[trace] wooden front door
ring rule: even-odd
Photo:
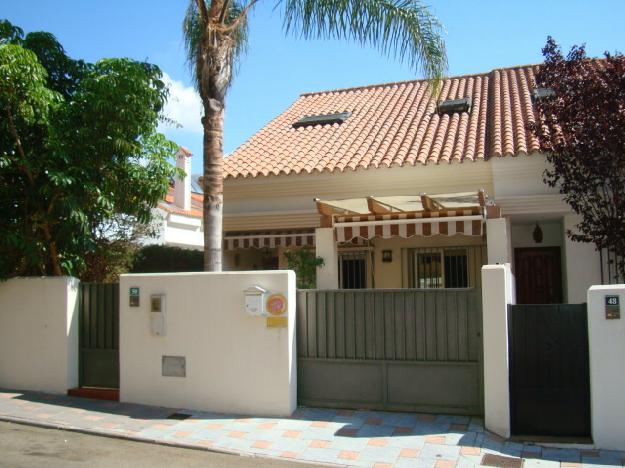
[[[562,302],[562,285],[560,247],[541,247],[539,248],[515,248],[515,269],[517,304],[550,304]]]

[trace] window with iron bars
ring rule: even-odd
[[[607,249],[600,249],[599,251],[601,271],[601,283],[605,285],[616,284],[621,284],[625,282],[625,278],[620,274],[617,265],[624,260],[614,252]]]
[[[485,262],[483,246],[464,247],[428,248],[410,249],[408,255],[408,270],[410,287],[423,289],[438,288],[459,288],[480,287],[480,269]]]
[[[341,289],[367,289],[368,264],[367,259],[370,251],[364,250],[351,251],[339,252],[339,283]]]

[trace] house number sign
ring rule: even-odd
[[[610,320],[611,319],[620,319],[620,303],[619,296],[615,295],[605,295],[605,309],[606,319]]]
[[[129,306],[132,307],[139,307],[140,303],[140,291],[139,287],[130,287],[129,290]]]

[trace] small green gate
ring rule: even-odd
[[[98,283],[81,283],[80,290],[79,333],[79,379],[81,387],[119,388],[119,283],[108,284]]]

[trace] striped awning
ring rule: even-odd
[[[313,230],[299,230],[295,231],[290,231],[247,232],[243,233],[226,233],[224,237],[225,250],[257,248],[275,248],[280,246],[287,247],[302,247],[315,245],[315,234]]]
[[[353,215],[336,217],[334,224],[336,232],[337,242],[348,242],[355,238],[371,239],[376,238],[389,238],[398,237],[407,238],[415,236],[426,236],[443,235],[450,236],[454,235],[481,236],[483,232],[483,224],[484,220],[479,208],[473,208],[464,210],[426,211],[409,213],[401,212],[382,215]]]

